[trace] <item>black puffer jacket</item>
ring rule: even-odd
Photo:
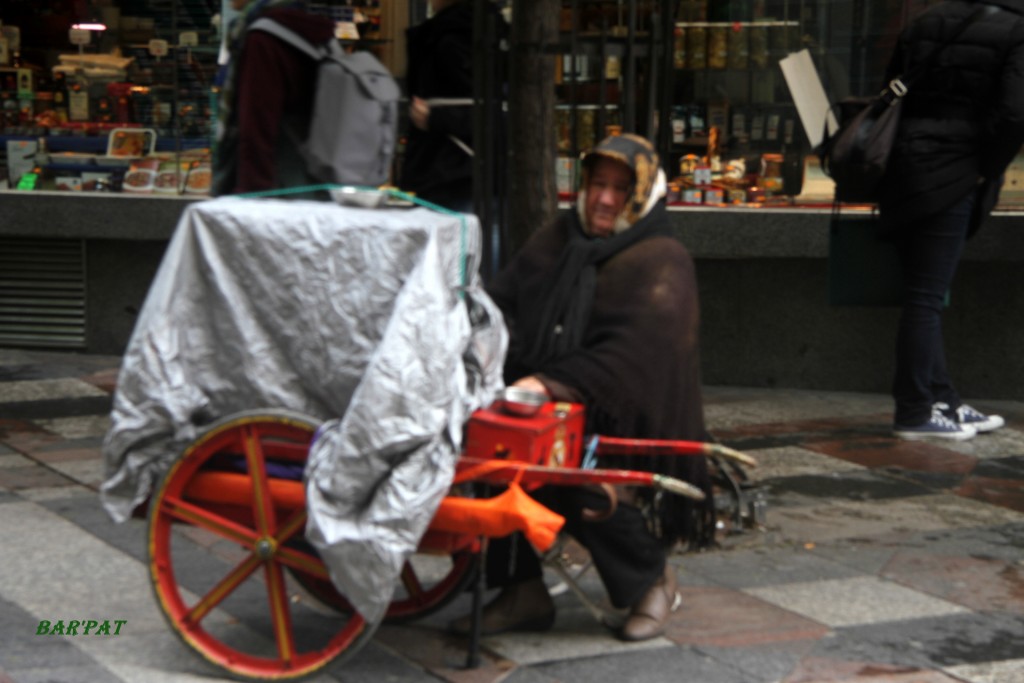
[[[474,148],[473,131],[473,106],[431,106],[427,131],[410,126],[399,182],[400,189],[417,193],[420,197],[446,206],[471,200],[473,196],[473,158],[451,138],[456,138],[470,148]],[[406,83],[408,96],[426,99],[471,99],[474,94],[474,57],[473,53],[474,1],[461,0],[448,6],[426,21],[407,30],[407,66]],[[506,35],[506,25],[490,1],[483,4],[501,39]],[[492,125],[490,133],[501,137],[500,125]]]
[[[904,103],[904,112],[880,201],[883,221],[894,230],[905,222],[944,211],[973,191],[980,192],[971,229],[972,234],[995,205],[1003,173],[1024,142],[1024,0],[990,0],[986,3],[1003,9],[971,25],[941,52],[926,74],[914,84]],[[967,0],[948,0],[928,9],[906,28],[900,38],[888,68],[887,80],[902,74],[925,60],[930,50],[953,37],[960,23],[983,3]]]

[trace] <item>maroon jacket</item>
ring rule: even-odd
[[[316,72],[313,60],[295,48],[262,31],[250,31],[247,35],[236,66],[237,79],[234,109],[234,123],[239,130],[238,162],[233,194],[279,188],[287,184],[279,175],[279,145],[292,145],[284,137],[283,122],[288,117],[307,124],[310,117]],[[263,16],[271,18],[300,35],[314,45],[322,44],[333,36],[333,23],[329,18],[292,8],[268,9]]]

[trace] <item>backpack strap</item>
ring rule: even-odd
[[[259,30],[273,35],[288,44],[298,49],[315,60],[319,60],[330,53],[329,49],[314,47],[311,43],[295,32],[287,28],[275,20],[263,16],[251,24],[248,30]]]

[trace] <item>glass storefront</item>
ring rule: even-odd
[[[831,201],[831,182],[820,172],[778,61],[795,52],[807,50],[830,101],[877,92],[898,32],[914,16],[938,0],[563,0],[555,70],[558,186],[564,198],[572,194],[579,152],[610,131],[634,130],[658,140],[670,178],[672,203],[723,206],[821,205]],[[207,193],[222,0],[67,0],[45,3],[28,0],[3,0],[0,11],[0,188],[25,190],[110,191],[177,195]],[[423,16],[427,1],[339,0],[311,4],[314,10],[357,25],[358,38],[373,42],[388,34],[401,42],[401,28]],[[1003,195],[1003,208],[1024,205],[1024,162],[1012,164]],[[386,17],[400,16],[403,26],[389,34]]]
[[[900,31],[912,18],[939,0],[682,0],[678,2],[636,2],[569,0],[563,3],[562,49],[565,53],[557,69],[559,150],[556,171],[561,196],[570,199],[576,178],[578,152],[625,120],[628,127],[657,140],[670,178],[670,204],[728,206],[821,206],[831,204],[833,184],[821,171],[809,140],[819,138],[825,122],[808,136],[780,66],[780,60],[805,50],[830,104],[848,96],[875,95],[883,87],[885,70]],[[1015,162],[1008,172],[1001,209],[1024,204],[1024,162]]]
[[[208,194],[216,103],[215,91],[222,34],[220,28],[233,16],[228,2],[220,0],[103,0],[38,3],[31,0],[4,0],[0,9],[0,184],[8,189],[117,192],[142,194],[199,195]],[[380,41],[381,5],[377,0],[310,2],[310,9],[346,23],[355,39],[371,43]]]

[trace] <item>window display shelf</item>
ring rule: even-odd
[[[87,44],[71,44],[70,28],[86,10],[81,3],[36,4],[21,0],[0,5],[0,25],[20,27],[21,44],[0,54],[0,186],[17,187],[25,168],[20,161],[14,169],[8,161],[8,142],[19,142],[15,157],[33,144],[33,158],[40,148],[45,153],[104,154],[109,129],[139,127],[157,132],[156,155],[187,155],[190,161],[212,145],[221,37],[216,19],[227,5],[219,0],[110,0],[88,3],[88,10],[108,28],[89,34]],[[357,24],[359,39],[342,41],[346,48],[385,50],[395,36],[382,31],[383,13],[378,0],[328,0],[309,4],[312,11]],[[68,162],[43,163],[42,173],[68,173]],[[10,47],[6,32],[0,32],[4,47]]]

